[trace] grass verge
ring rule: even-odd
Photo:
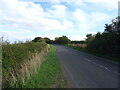
[[[67,82],[64,76],[60,65],[57,57],[56,50],[55,46],[52,46],[51,44],[50,49],[50,50],[47,56],[45,57],[46,61],[38,68],[37,72],[32,75],[29,80],[26,81],[24,86],[22,87],[27,88],[62,88],[66,87],[67,83]]]
[[[65,46],[81,51],[89,54],[90,54],[100,57],[108,59],[116,62],[120,62],[120,59],[118,58],[111,57],[106,55],[101,54],[92,52],[89,51],[84,48],[77,47],[68,45]]]

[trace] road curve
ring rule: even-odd
[[[108,60],[103,60],[105,59],[101,58],[88,54],[81,52],[77,50],[71,49],[71,48],[59,45],[55,45],[57,48],[57,54],[61,64],[62,64],[64,70],[63,70],[66,74],[67,79],[68,79],[71,84],[70,88],[118,88],[118,77],[120,74],[118,72],[118,63],[112,62]]]

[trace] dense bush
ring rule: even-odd
[[[70,39],[67,38],[69,37],[63,36],[61,37],[56,37],[55,40],[56,45],[57,44],[61,44],[65,45],[70,43]]]
[[[36,37],[31,41],[35,42],[39,42],[44,38],[40,37]]]
[[[22,68],[21,66],[25,60],[26,63],[26,60],[30,60],[31,58],[30,56],[34,54],[32,53],[37,53],[42,51],[47,45],[44,41],[40,41],[42,42],[28,42],[24,43],[8,44],[3,44],[2,47],[2,62],[3,78],[3,84],[4,88],[6,83],[7,85],[6,81],[6,77],[7,79],[9,75],[11,75],[10,73],[12,72],[14,75],[15,71],[17,71]]]
[[[54,41],[49,39],[50,38],[45,37],[44,40],[47,42],[45,43],[52,44],[54,43]]]
[[[81,40],[83,41],[71,41],[71,44],[85,44],[85,41]]]
[[[99,33],[99,31],[96,35],[88,34],[87,37],[86,41],[87,45],[87,46],[86,48],[90,51],[97,53],[104,54],[102,55],[107,55],[111,57],[114,57],[120,59],[120,42],[119,44],[120,40],[120,29],[119,27],[120,21],[119,21],[115,19],[116,20],[112,20],[111,24],[105,24],[105,31],[103,33]]]
[[[119,57],[118,56],[119,45],[117,39],[117,35],[113,33],[104,33],[100,34],[96,34],[95,38],[92,40],[90,40],[92,41],[87,44],[87,48],[91,51],[98,53],[104,54],[115,57]]]

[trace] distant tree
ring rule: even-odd
[[[95,35],[89,34],[86,35],[87,39],[86,37],[86,43],[88,44],[94,39]]]
[[[69,38],[63,35],[62,37],[56,37],[55,39],[55,43],[60,44],[65,44],[63,45],[70,43],[70,39],[67,39]]]
[[[53,43],[53,41],[46,37],[44,38],[46,42],[46,43],[51,44]]]
[[[86,36],[87,38],[92,37],[92,34],[87,34]]]
[[[36,42],[40,42],[45,40],[41,37],[36,37],[31,41]]]

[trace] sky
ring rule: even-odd
[[[83,40],[86,38],[86,34],[93,33],[91,34],[95,34],[98,32],[103,32],[105,24],[109,23],[110,21],[118,16],[118,1],[120,0],[0,0],[0,37],[5,36],[3,37],[11,41],[22,40],[31,40],[36,37],[49,37],[49,38],[54,40],[55,37],[59,37],[63,35],[66,35],[69,39],[74,40]]]

